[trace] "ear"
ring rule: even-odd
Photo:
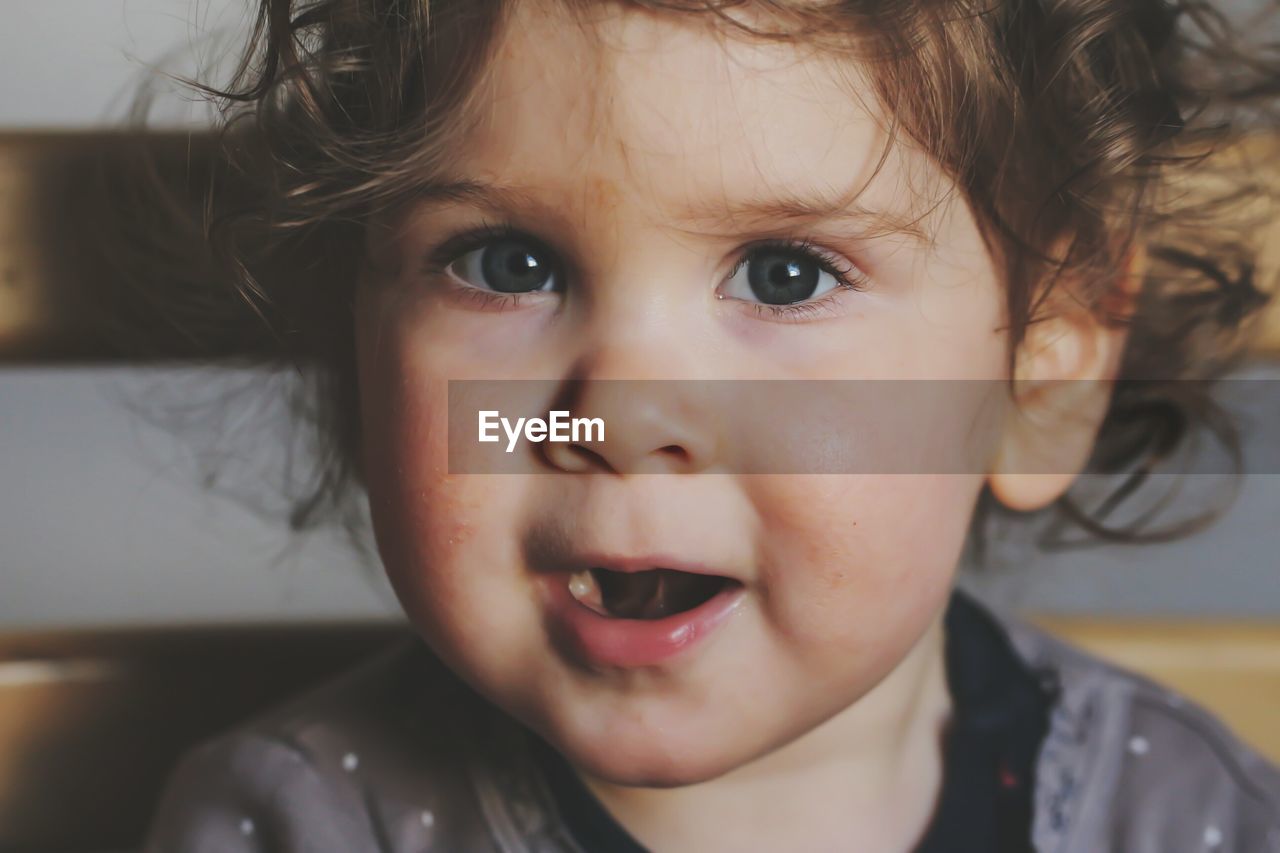
[[[1063,494],[1087,464],[1100,427],[1110,405],[1113,382],[1118,374],[1127,330],[1110,323],[1063,292],[1046,307],[1046,318],[1030,325],[1016,355],[1012,398],[986,484],[1003,505],[1018,511],[1032,511],[1051,504]],[[1119,313],[1129,316],[1146,260],[1138,250],[1133,251],[1102,311],[1112,314],[1118,300],[1124,307]]]

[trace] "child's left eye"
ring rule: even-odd
[[[812,247],[809,243],[770,242],[753,247],[745,254],[721,289],[721,296],[758,304],[759,308],[785,313],[790,305],[796,308],[812,302],[838,288],[859,289],[862,283],[862,275],[855,267]]]

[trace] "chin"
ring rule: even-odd
[[[549,741],[573,764],[583,772],[602,781],[621,786],[659,788],[672,788],[696,784],[713,780],[752,760],[756,756],[748,751],[733,748],[729,745],[711,743],[702,737],[673,740],[669,734],[652,733],[622,738],[612,733],[586,742],[575,739],[554,739]]]
[[[619,786],[654,788],[676,788],[711,781],[733,770],[739,764],[731,761],[716,761],[699,758],[677,762],[655,761],[642,759],[634,762],[621,761],[615,756],[602,756],[599,761],[589,760],[595,756],[581,760],[571,754],[566,754],[567,758],[581,770],[594,778]]]

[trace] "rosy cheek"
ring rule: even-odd
[[[407,582],[422,584],[421,574],[430,567],[449,564],[451,552],[470,541],[475,531],[474,512],[479,501],[467,487],[467,478],[448,473],[447,430],[443,400],[431,392],[432,382],[375,377],[362,391],[365,420],[365,459],[371,506],[387,568],[398,585]]]
[[[756,495],[768,551],[767,616],[793,643],[837,646],[850,642],[856,647],[873,640],[879,630],[891,634],[893,625],[913,626],[936,602],[948,586],[963,539],[963,529],[940,526],[937,519],[947,513],[966,514],[977,485],[956,477],[894,476],[775,478],[769,493]]]
[[[949,583],[963,544],[965,525],[953,519],[968,519],[980,482],[977,477],[914,475],[882,478],[875,506],[869,510],[864,524],[870,549],[877,555],[877,565],[871,573],[882,582],[905,592]]]
[[[406,555],[423,570],[432,571],[453,565],[474,543],[484,498],[465,478],[432,472],[420,472],[422,476],[414,476],[413,466],[403,466],[395,474],[403,479],[400,490],[404,500],[400,534],[404,540]]]
[[[484,537],[477,535],[479,520],[473,509],[478,499],[447,478],[429,478],[406,484],[407,504],[381,520],[379,535],[386,572],[403,606],[413,623],[431,637],[453,645],[464,634],[468,619],[475,613],[478,590],[474,571],[467,570],[485,562],[473,553]]]
[[[433,546],[440,547],[462,544],[473,535],[475,525],[474,515],[482,505],[482,495],[477,494],[474,479],[461,475],[450,474],[434,465],[427,469],[413,466],[410,462],[400,469],[400,475],[405,478],[408,493],[416,498],[415,514],[430,526]]]

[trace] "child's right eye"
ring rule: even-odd
[[[522,295],[561,290],[563,284],[559,266],[554,253],[538,240],[506,225],[486,225],[450,238],[428,255],[424,271],[430,275],[446,274],[474,296],[491,296],[515,299]]]
[[[556,276],[550,261],[542,257],[541,249],[529,241],[516,238],[502,238],[466,252],[448,264],[444,270],[471,287],[507,294],[529,293],[556,290]]]

